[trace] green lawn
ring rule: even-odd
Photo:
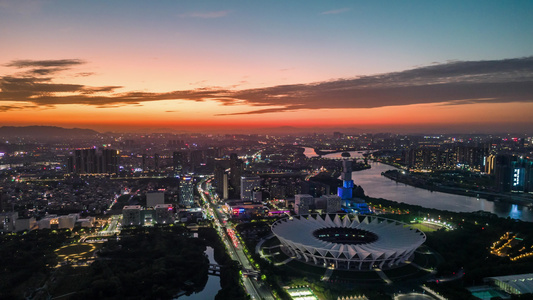
[[[437,230],[441,228],[435,225],[418,223],[415,224],[410,224],[410,226],[423,232],[432,232]]]

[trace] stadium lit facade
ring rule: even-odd
[[[391,268],[401,265],[413,255],[415,250],[425,242],[426,238],[424,233],[399,221],[373,216],[350,215],[344,214],[336,214],[332,215],[301,215],[276,221],[272,226],[272,231],[282,243],[282,249],[285,253],[302,261],[324,267],[331,267],[336,269],[355,270],[369,270],[373,268]]]

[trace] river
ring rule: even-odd
[[[201,292],[192,294],[188,296],[181,296],[177,299],[181,300],[184,299],[191,300],[195,300],[214,299],[216,295],[220,289],[220,276],[209,275],[208,280],[204,288]],[[208,257],[211,264],[217,264],[214,258],[214,249],[208,246],[205,252]]]
[[[460,212],[485,211],[493,213],[501,217],[510,217],[514,219],[519,219],[523,221],[533,222],[533,211],[526,207],[519,205],[502,202],[494,202],[483,199],[439,192],[433,192],[425,189],[417,188],[391,180],[381,175],[382,172],[397,168],[377,162],[371,162],[371,168],[365,170],[353,172],[351,177],[356,185],[360,185],[364,190],[366,195],[376,198],[382,198],[398,202],[403,202],[408,204],[419,205],[423,207]],[[365,151],[353,151],[349,152],[352,158],[360,159]],[[337,159],[342,158],[341,153],[334,153],[322,156],[325,158]],[[317,156],[312,148],[305,148],[305,154],[309,157]]]

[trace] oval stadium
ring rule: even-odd
[[[411,257],[416,249],[424,243],[426,237],[424,233],[398,221],[375,216],[368,216],[339,214],[327,215],[301,215],[282,219],[275,222],[272,226],[272,231],[282,244],[281,248],[288,255],[302,261],[324,267],[348,270],[370,270],[374,268],[386,269],[396,267],[402,264]]]

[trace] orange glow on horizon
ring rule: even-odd
[[[166,101],[146,102],[142,104],[101,108],[85,105],[59,105],[55,107],[29,108],[4,112],[1,125],[48,125],[91,128],[107,128],[112,131],[118,128],[158,128],[200,130],[241,128],[269,128],[287,126],[300,128],[319,127],[327,128],[336,127],[357,127],[376,126],[393,128],[399,125],[418,126],[473,124],[532,123],[527,113],[533,110],[533,103],[447,105],[429,104],[387,107],[367,109],[327,109],[305,110],[260,114],[228,115],[219,115],[251,111],[259,108],[246,105],[225,106],[216,102]]]

